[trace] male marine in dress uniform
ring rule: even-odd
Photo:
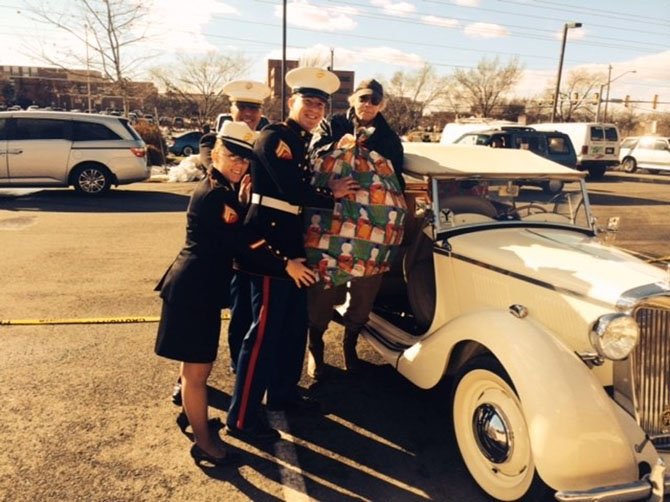
[[[231,102],[230,115],[224,115],[222,120],[244,121],[252,130],[259,131],[269,124],[269,120],[262,113],[262,103],[270,94],[270,88],[265,84],[260,82],[247,80],[236,80],[228,83],[223,87],[222,92],[228,95]],[[233,275],[231,282],[231,315],[228,327],[228,343],[231,359],[231,367],[234,372],[236,365],[243,339],[250,327],[252,322],[251,301],[251,288],[249,278],[245,272],[237,270]]]
[[[335,74],[319,68],[298,68],[286,74],[286,82],[294,91],[289,100],[289,117],[286,122],[266,126],[255,143],[256,160],[251,165],[253,195],[246,222],[263,236],[275,253],[291,258],[304,257],[302,206],[333,208],[334,200],[353,193],[358,184],[350,177],[332,181],[329,188],[316,188],[311,185],[311,171],[307,152],[312,130],[323,120],[329,96],[339,88],[339,80]],[[250,440],[277,440],[280,435],[261,418],[261,402],[267,390],[267,407],[272,410],[296,411],[319,408],[317,403],[301,395],[298,388],[305,352],[307,329],[307,308],[306,289],[297,286],[285,276],[258,268],[250,271],[253,323],[243,341],[237,369],[237,377],[227,420],[228,434]]]

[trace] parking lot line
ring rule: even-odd
[[[119,324],[142,323],[151,323],[160,321],[160,316],[142,316],[140,317],[130,316],[124,317],[90,318],[73,318],[39,319],[18,319],[4,320],[0,319],[0,326],[4,325],[8,326],[12,325],[16,326],[39,325],[69,325],[92,324]],[[230,320],[230,313],[226,311],[222,313],[221,320]]]

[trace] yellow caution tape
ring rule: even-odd
[[[78,319],[74,318],[54,319],[24,319],[4,320],[0,319],[0,326],[39,325],[66,325],[89,324],[119,324],[142,323],[150,323],[159,321],[161,317],[155,316],[147,317],[122,317],[100,318],[84,318]],[[227,311],[222,313],[221,319],[226,320],[230,320],[230,315]]]

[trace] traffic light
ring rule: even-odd
[[[654,95],[653,97],[652,104],[652,109],[656,110],[658,102],[658,95]]]
[[[624,105],[627,109],[629,107],[630,101],[630,96],[628,95],[626,95],[624,101]]]
[[[599,103],[600,99],[600,94],[598,93],[594,93],[593,97],[592,104],[596,105]]]

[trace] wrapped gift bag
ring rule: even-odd
[[[308,265],[318,272],[319,278],[327,287],[341,285],[355,278],[382,273],[388,270],[402,239],[407,209],[400,185],[390,161],[364,147],[367,134],[359,134],[358,142],[352,135],[345,135],[334,150],[315,161],[312,184],[318,187],[327,187],[330,180],[351,176],[359,183],[360,189],[353,195],[336,203],[333,210],[305,208],[305,244]]]

